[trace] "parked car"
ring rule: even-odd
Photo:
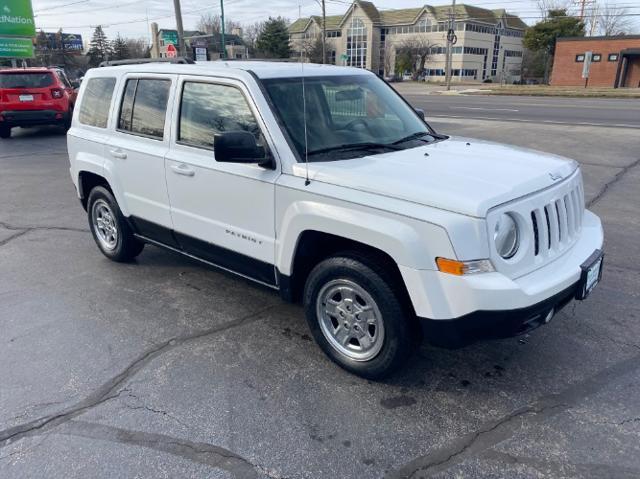
[[[455,348],[479,339],[517,335],[550,321],[559,310],[574,299],[584,300],[601,278],[603,233],[599,217],[585,209],[582,176],[577,162],[549,154],[483,141],[450,137],[437,133],[391,88],[369,71],[354,68],[261,62],[211,63],[200,65],[145,64],[91,69],[84,78],[68,139],[71,176],[99,250],[112,261],[129,261],[141,253],[146,243],[166,248],[278,291],[285,300],[302,302],[311,333],[327,355],[345,369],[368,378],[382,377],[402,366],[423,335],[434,344]]]
[[[76,89],[68,79],[62,69],[56,68],[20,68],[0,70],[0,138],[10,138],[12,127],[28,127],[40,125],[59,125],[69,129],[77,93]]]

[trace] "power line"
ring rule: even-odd
[[[65,4],[50,7],[41,9],[36,12],[34,12],[34,16],[37,16],[39,12],[52,10],[55,9],[64,7],[78,4],[83,3],[87,3],[92,0],[77,0],[77,1]]]

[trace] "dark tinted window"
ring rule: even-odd
[[[21,73],[8,72],[6,73],[0,73],[0,88],[44,88],[53,85],[54,81],[52,74],[48,72],[44,73],[38,73],[34,72],[30,73]]]
[[[141,79],[137,80],[127,80],[119,121],[119,129],[155,138],[162,139],[163,135],[167,105],[171,83],[171,80],[151,79]]]
[[[80,107],[79,118],[80,123],[91,126],[106,128],[113,93],[116,81],[115,78],[94,78],[87,81],[87,82]]]
[[[184,84],[180,112],[179,141],[190,145],[208,148],[213,148],[214,134],[231,131],[247,131],[252,133],[258,142],[262,145],[260,128],[242,92],[234,87],[222,85],[188,82]]]

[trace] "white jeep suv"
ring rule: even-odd
[[[318,344],[330,358],[352,373],[371,378],[382,377],[402,365],[423,336],[436,345],[456,347],[478,339],[520,334],[544,323],[572,299],[584,299],[599,281],[602,269],[603,232],[599,218],[585,208],[581,172],[575,160],[484,141],[449,137],[435,132],[392,88],[368,71],[343,67],[262,62],[216,62],[193,65],[158,63],[112,66],[90,70],[84,78],[68,139],[72,177],[98,247],[110,260],[131,261],[148,243],[172,250],[279,291],[286,300],[303,302],[309,326]]]

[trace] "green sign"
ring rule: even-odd
[[[176,31],[169,31],[165,30],[161,32],[161,37],[164,42],[165,47],[166,46],[173,43],[174,47],[178,45],[178,36]]]
[[[0,3],[0,35],[4,36],[8,35],[13,36],[34,37],[36,33],[31,0],[2,0]]]
[[[8,38],[0,38],[0,58],[33,58],[33,44],[31,39],[19,38]]]

